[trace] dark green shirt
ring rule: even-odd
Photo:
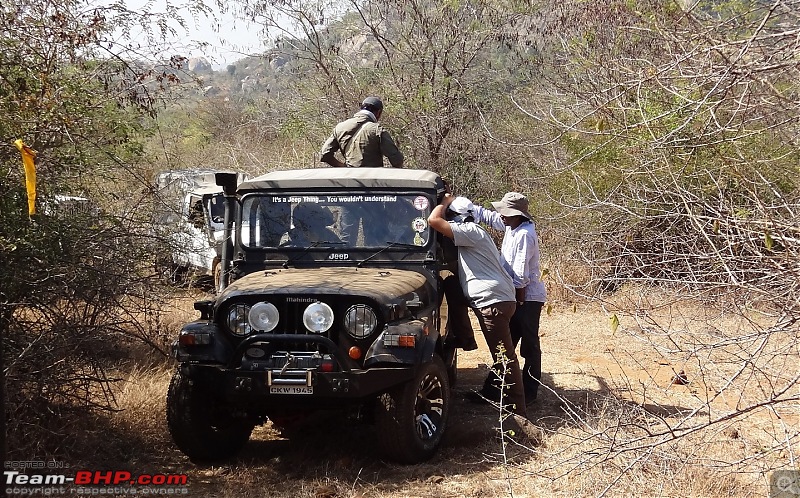
[[[331,158],[336,151],[341,151],[344,157],[345,164],[349,167],[383,167],[383,156],[387,157],[392,167],[402,167],[404,158],[387,130],[365,113],[357,113],[354,117],[338,123],[332,133],[323,146],[321,152],[321,161],[326,162],[326,159]]]

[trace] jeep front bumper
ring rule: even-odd
[[[217,393],[226,404],[262,410],[300,408],[330,408],[339,407],[345,402],[359,402],[412,380],[416,372],[415,366],[389,367],[376,367],[367,369],[332,372],[322,372],[310,369],[288,369],[246,370],[235,368],[231,369],[221,365],[183,364],[180,368],[195,382],[204,384],[211,392]]]

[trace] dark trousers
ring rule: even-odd
[[[508,361],[508,367],[505,373],[505,382],[509,410],[519,415],[526,416],[526,401],[524,392],[522,375],[510,331],[510,321],[515,311],[515,302],[500,302],[477,310],[476,315],[494,361],[493,371],[502,371],[502,360],[498,354],[498,346],[502,345],[504,354]]]
[[[542,369],[541,365],[542,357],[539,334],[540,317],[544,302],[525,301],[522,305],[518,305],[510,323],[511,334],[514,347],[521,343],[520,348],[520,356],[525,359],[523,370],[523,382],[527,400],[536,398],[541,380]]]
[[[447,300],[447,308],[448,314],[446,327],[448,331],[448,338],[452,333],[454,338],[458,338],[461,344],[469,344],[475,342],[474,333],[470,319],[468,302],[463,293],[458,276],[454,274],[444,279],[442,283],[443,293]]]

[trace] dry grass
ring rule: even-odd
[[[680,423],[702,426],[721,413],[734,413],[737,400],[724,399],[710,404],[703,397],[727,374],[722,362],[719,370],[704,372],[693,367],[705,362],[666,354],[658,336],[649,338],[637,317],[620,316],[621,325],[614,333],[609,326],[609,312],[594,304],[574,302],[574,306],[557,306],[541,320],[546,388],[530,411],[531,420],[546,433],[541,445],[530,449],[508,446],[509,465],[502,465],[502,448],[495,436],[498,415],[488,406],[470,404],[459,394],[481,384],[490,356],[486,348],[460,355],[460,374],[448,433],[440,452],[430,462],[404,467],[382,461],[373,442],[372,428],[331,416],[296,440],[282,440],[269,424],[258,429],[238,459],[214,466],[195,466],[174,447],[167,432],[164,416],[165,395],[173,365],[140,359],[129,366],[126,382],[118,386],[119,412],[86,429],[86,466],[97,468],[125,468],[138,472],[189,472],[190,496],[239,497],[429,497],[650,496],[701,497],[766,496],[769,471],[798,465],[797,403],[756,409],[674,438],[664,429]],[[730,314],[724,320],[701,307],[690,305],[659,317],[670,330],[680,329],[687,340],[710,321],[733,336],[747,328]],[[798,365],[798,351],[785,348],[789,333],[774,347],[785,368]],[[190,299],[179,303],[175,324],[184,321],[191,308]],[[685,370],[691,381],[688,385],[671,384],[677,369]],[[728,350],[717,353],[724,358],[733,353]]]

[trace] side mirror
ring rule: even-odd
[[[231,196],[235,195],[237,186],[238,178],[238,174],[231,172],[219,172],[215,174],[215,180],[217,185],[223,188],[223,192],[225,196]]]
[[[196,301],[193,308],[201,313],[201,320],[208,320],[212,319],[213,311],[214,301],[208,300],[201,301]]]

